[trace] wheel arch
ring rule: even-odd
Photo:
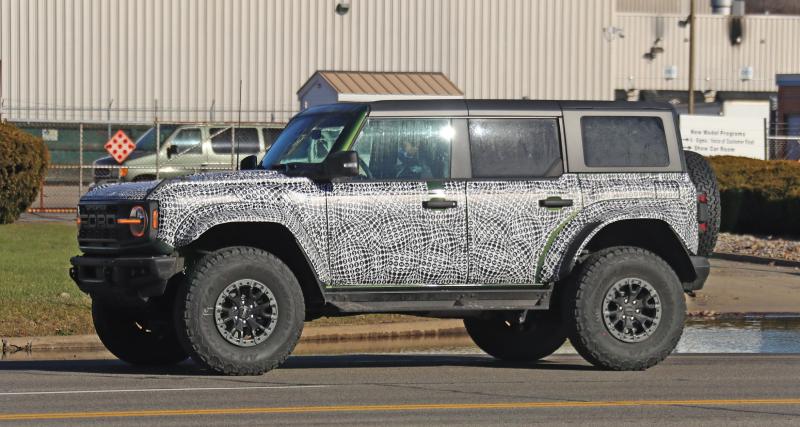
[[[607,248],[617,246],[632,246],[641,248],[654,253],[666,261],[673,269],[681,281],[685,283],[694,281],[697,277],[689,252],[680,237],[666,221],[659,219],[622,219],[608,222],[591,224],[582,234],[584,237],[580,245],[574,245],[566,255],[567,259],[562,265],[559,277],[566,277],[577,263],[578,258],[584,251],[595,252]]]
[[[320,312],[325,302],[323,287],[313,266],[305,252],[293,234],[285,225],[274,222],[226,222],[211,227],[190,243],[178,250],[190,257],[194,254],[209,252],[231,246],[249,246],[261,249],[271,253],[277,257],[289,267],[295,275],[301,287],[306,305],[307,316]]]

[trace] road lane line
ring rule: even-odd
[[[331,387],[328,385],[287,385],[283,386],[252,386],[230,387],[207,387],[185,388],[167,388],[139,389],[83,390],[44,391],[8,392],[0,392],[0,396],[19,396],[52,395],[86,394],[125,393],[160,392],[165,392],[208,391],[244,390],[295,389],[318,388]]]
[[[0,421],[45,420],[101,418],[154,417],[203,415],[283,414],[341,412],[372,412],[438,410],[485,410],[560,408],[587,408],[669,406],[734,406],[757,405],[800,405],[800,398],[787,398],[785,399],[730,399],[708,400],[643,400],[635,401],[529,402],[481,403],[371,405],[307,406],[202,409],[146,410],[87,412],[34,413],[0,414]]]

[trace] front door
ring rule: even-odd
[[[361,177],[344,182],[334,182],[328,201],[329,256],[333,285],[385,285],[414,286],[464,284],[467,278],[467,244],[465,182],[450,179],[452,142],[456,135],[450,119],[374,118],[368,121],[352,148],[359,153]]]

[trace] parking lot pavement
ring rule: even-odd
[[[558,355],[539,365],[508,365],[480,355],[430,354],[295,356],[284,367],[260,377],[224,377],[207,375],[188,363],[169,369],[139,369],[112,360],[0,362],[0,422],[40,424],[57,423],[108,425],[185,425],[191,423],[237,425],[266,424],[457,424],[560,424],[564,423],[621,424],[663,423],[707,425],[711,424],[796,425],[800,422],[800,355],[674,355],[660,365],[645,372],[611,372],[595,370],[576,356]]]

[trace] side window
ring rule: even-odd
[[[171,144],[177,147],[178,154],[202,154],[201,135],[201,130],[197,128],[186,128],[178,131],[173,138]]]
[[[455,133],[449,119],[369,119],[353,147],[375,180],[410,180],[445,179],[450,177],[451,143]]]
[[[268,150],[278,137],[283,130],[284,129],[278,128],[263,128],[263,135],[265,147]]]
[[[473,177],[479,178],[528,177],[559,176],[563,171],[557,123],[556,119],[470,119],[469,124],[470,146],[472,173]]]
[[[601,116],[585,116],[580,119],[585,166],[594,167],[661,167],[669,165],[669,157],[663,121],[658,117],[632,116],[625,117]]]
[[[236,128],[234,135],[235,140],[234,143],[238,148],[238,152],[242,154],[255,154],[259,152],[259,141],[257,128]],[[214,154],[231,154],[231,144],[232,140],[231,135],[231,128],[213,128],[210,130],[211,140],[211,147]]]

